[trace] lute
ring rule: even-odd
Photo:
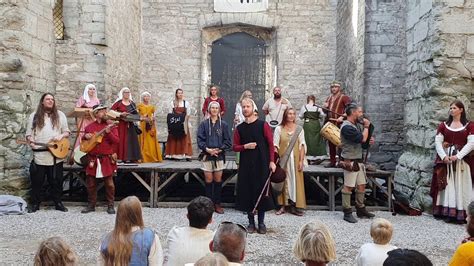
[[[63,159],[67,157],[70,146],[70,143],[68,138],[64,138],[58,141],[51,141],[47,143],[36,142],[32,142],[37,146],[46,147],[56,158]],[[18,144],[29,144],[27,140],[21,139],[17,139],[16,142]]]
[[[93,135],[90,139],[86,140],[82,140],[81,144],[80,145],[80,151],[87,153],[94,149],[96,145],[102,142],[103,138],[103,136],[106,130],[111,128],[120,122],[116,121],[115,121],[105,127],[101,130],[95,133],[93,133]]]

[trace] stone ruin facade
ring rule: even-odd
[[[328,83],[334,79],[344,81],[346,93],[363,106],[375,125],[376,143],[371,149],[370,160],[382,169],[395,171],[396,188],[409,194],[414,206],[428,208],[432,202],[428,195],[434,156],[434,134],[438,123],[447,118],[448,104],[455,99],[461,99],[469,108],[469,117],[473,119],[474,87],[474,2],[462,0],[418,0],[414,1],[394,0],[268,0],[268,9],[258,12],[214,12],[214,0],[5,0],[0,3],[0,94],[0,135],[2,142],[0,149],[0,193],[24,194],[28,186],[28,166],[31,156],[28,147],[16,145],[15,140],[24,134],[27,116],[34,110],[42,93],[51,92],[56,94],[60,111],[69,112],[87,83],[94,83],[98,88],[99,98],[109,106],[122,86],[129,86],[136,101],[142,91],[150,91],[158,111],[158,123],[163,125],[175,89],[181,86],[194,109],[199,110],[211,79],[211,47],[213,42],[226,35],[241,32],[263,39],[266,47],[265,94],[268,98],[274,85],[283,86],[285,96],[299,109],[304,103],[307,95],[315,94],[320,104],[329,94]],[[57,38],[54,33],[59,21],[63,30],[64,38]],[[201,118],[198,111],[192,120],[195,129]],[[166,140],[165,127],[160,127],[159,140]],[[234,107],[233,103],[228,105],[231,113]]]

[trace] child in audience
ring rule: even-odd
[[[108,234],[102,242],[100,249],[102,261],[102,265],[163,265],[163,252],[158,235],[154,231],[153,229],[144,227],[141,203],[136,196],[130,196],[119,202],[116,217],[115,226],[112,232]]]
[[[307,266],[320,265],[325,265],[331,261],[334,261],[336,258],[335,243],[328,227],[318,220],[313,222],[310,222],[304,225],[301,229],[297,239],[294,245],[293,252],[295,256]]]
[[[389,244],[392,237],[393,231],[393,227],[391,223],[387,220],[382,218],[376,218],[372,223],[370,229],[370,234],[373,240],[373,243],[367,243],[362,245],[356,258],[356,262],[358,266],[378,265],[382,265],[387,257],[387,252],[397,248],[396,246]]]
[[[77,261],[77,257],[71,247],[64,241],[59,237],[52,237],[43,241],[40,245],[36,254],[34,258],[34,266],[71,266],[76,265]]]

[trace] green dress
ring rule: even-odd
[[[325,145],[324,140],[320,134],[321,129],[320,118],[320,113],[316,111],[308,111],[305,105],[304,108],[307,110],[304,114],[304,122],[303,127],[305,134],[305,139],[307,146],[307,151],[306,156],[319,156],[326,155],[326,149]]]

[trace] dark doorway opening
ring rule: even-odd
[[[220,96],[225,100],[227,111],[223,118],[228,124],[230,128],[233,128],[234,113],[236,104],[239,100],[244,90],[248,89],[253,93],[253,98],[259,109],[259,116],[263,119],[263,115],[260,110],[264,103],[265,99],[266,69],[266,45],[264,40],[252,36],[246,33],[240,32],[227,35],[213,42],[212,46],[211,61],[211,83],[220,86]]]

